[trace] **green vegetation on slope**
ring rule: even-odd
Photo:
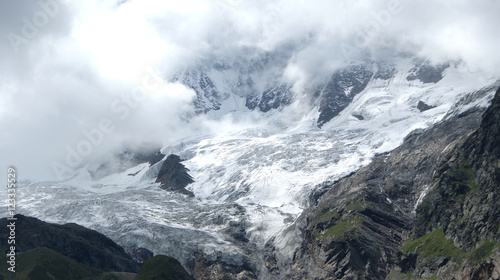
[[[359,211],[365,210],[368,206],[367,202],[363,200],[358,200],[354,199],[346,202],[344,207],[339,211],[329,209],[324,212],[317,212],[312,218],[312,223],[320,227],[315,232],[315,237],[323,240],[334,241],[340,241],[347,237],[356,235],[356,230],[362,226],[363,220],[358,214]],[[321,227],[324,230],[319,230]]]
[[[470,259],[474,262],[480,262],[486,257],[492,254],[492,252],[500,247],[498,243],[492,242],[488,240],[482,243],[482,245],[475,249],[467,252],[456,247],[451,240],[446,238],[443,229],[437,229],[432,232],[427,234],[416,240],[407,240],[401,248],[401,251],[405,253],[410,253],[417,252],[419,256],[424,258],[433,257],[450,257],[454,262],[459,263],[466,259]]]
[[[51,280],[55,279],[60,280],[70,280],[83,279],[89,277],[101,275],[103,272],[94,268],[81,264],[65,256],[47,248],[41,247],[17,255],[15,271],[15,279],[33,279],[42,280],[46,279]],[[2,275],[5,279],[9,279],[6,262],[2,262],[1,267],[2,271]]]
[[[145,262],[142,266],[140,272],[134,280],[177,280],[192,279],[177,260],[173,258],[161,255],[157,255],[150,259]]]
[[[342,240],[346,237],[351,236],[355,236],[356,230],[362,226],[362,219],[358,217],[353,217],[348,220],[342,221],[330,227],[323,232],[315,234],[316,238],[332,241],[338,241]]]
[[[467,159],[463,159],[445,173],[445,175],[451,182],[455,186],[455,190],[457,194],[457,198],[463,200],[467,196],[471,194],[478,189],[475,181],[474,172],[469,162]]]

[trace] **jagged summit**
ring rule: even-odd
[[[185,69],[174,74],[170,80],[182,83],[196,92],[194,103],[195,113],[204,113],[221,110],[224,103],[232,103],[227,110],[232,112],[242,110],[231,100],[238,99],[243,99],[240,105],[244,106],[249,110],[257,110],[264,113],[274,110],[282,110],[293,103],[298,97],[294,82],[284,75],[290,55],[277,56],[270,53],[256,53],[252,59],[244,59],[228,62],[215,59],[203,62],[202,66],[196,67],[190,66]],[[394,57],[389,60],[366,59],[358,62],[352,61],[334,71],[322,82],[306,85],[301,94],[305,94],[307,102],[313,105],[313,111],[320,112],[316,120],[317,126],[321,127],[335,117],[350,104],[357,94],[365,90],[368,84],[377,81],[391,81],[398,73],[408,81],[416,81],[426,84],[435,84],[442,80],[447,69],[458,65],[450,63],[434,65],[427,60],[405,56]]]

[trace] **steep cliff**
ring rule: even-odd
[[[378,156],[372,163],[355,174],[336,183],[319,199],[317,207],[307,218],[307,227],[304,232],[304,244],[295,254],[291,279],[402,279],[439,277],[446,279],[498,279],[498,250],[500,213],[498,200],[499,164],[499,118],[500,90],[496,96],[490,108],[485,112],[481,123],[481,110],[474,109],[446,120],[423,132],[416,133],[408,137],[402,145],[390,153]]]
[[[459,279],[498,279],[500,275],[500,187],[500,89],[496,94],[491,106],[485,113],[480,127],[470,135],[461,140],[459,145],[443,159],[443,164],[438,168],[434,187],[425,198],[417,210],[413,233],[414,240],[407,241],[402,249],[408,255],[417,255],[416,261],[409,267],[403,267],[415,276],[426,277],[437,275],[441,277],[455,277]],[[440,243],[432,244],[422,242],[431,237],[435,240],[442,239]]]

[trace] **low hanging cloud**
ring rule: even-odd
[[[203,125],[186,123],[184,116],[192,114],[193,91],[181,85],[168,83],[166,79],[180,67],[195,65],[207,57],[235,57],[245,55],[248,49],[277,52],[286,45],[291,53],[285,75],[294,82],[306,85],[319,77],[330,75],[333,70],[355,59],[363,52],[379,53],[383,50],[414,52],[437,63],[451,59],[461,59],[471,67],[493,75],[499,74],[500,54],[496,51],[500,43],[500,0],[471,1],[417,0],[299,1],[188,0],[184,1],[136,0],[77,1],[63,0],[18,1],[0,0],[0,50],[2,57],[0,68],[0,151],[2,157],[1,172],[11,165],[18,167],[22,176],[40,179],[57,177],[51,163],[56,162],[67,165],[68,154],[79,151],[88,152],[87,142],[91,144],[91,151],[80,161],[74,160],[75,167],[125,142],[155,141],[166,144],[199,132]]]

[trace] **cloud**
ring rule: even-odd
[[[497,51],[500,41],[499,19],[500,1],[473,1],[359,0],[272,1],[210,0],[162,1],[158,0],[98,1],[41,0],[20,2],[0,0],[0,51],[3,55],[0,67],[0,149],[3,169],[10,165],[17,166],[26,177],[53,178],[52,161],[64,162],[68,153],[67,148],[77,149],[78,144],[87,139],[84,133],[99,128],[103,119],[110,119],[114,128],[93,150],[91,157],[125,141],[138,142],[143,140],[171,141],[197,132],[203,124],[186,125],[182,117],[192,111],[191,101],[195,92],[180,85],[160,81],[160,88],[149,92],[138,102],[133,96],[145,77],[167,77],[180,66],[195,64],[207,57],[232,57],[245,55],[248,49],[277,52],[286,45],[291,54],[285,75],[293,82],[306,85],[329,75],[336,68],[355,59],[362,52],[380,53],[384,51],[413,51],[437,63],[449,59],[461,59],[471,67],[499,75],[500,55]]]

